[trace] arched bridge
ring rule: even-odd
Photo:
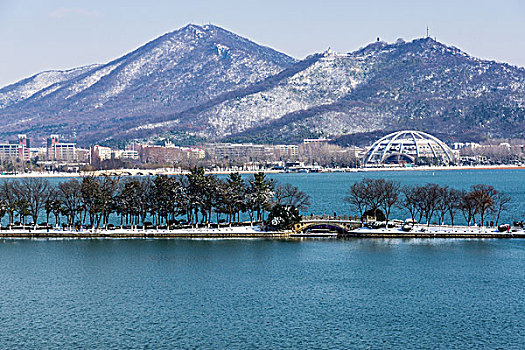
[[[362,226],[362,223],[357,218],[325,217],[304,217],[300,223],[294,225],[294,233],[318,233],[325,232],[336,233],[343,236],[346,235],[351,234],[351,231]]]

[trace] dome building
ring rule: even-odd
[[[367,151],[363,159],[363,166],[377,166],[389,164],[417,164],[448,165],[454,163],[455,159],[453,152],[446,144],[437,138],[429,134],[423,132],[411,130],[405,130],[392,133],[376,141]]]

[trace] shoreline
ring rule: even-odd
[[[484,166],[443,166],[429,167],[425,166],[421,167],[402,167],[368,168],[358,168],[356,172],[391,171],[428,171],[455,170],[525,170],[525,166],[500,165],[496,166],[488,166],[482,165]]]
[[[0,175],[0,179],[5,178],[23,178],[34,177],[57,178],[65,178],[80,177],[92,175],[100,176],[103,175],[112,175],[117,174],[125,176],[144,176],[165,175],[172,176],[189,174],[188,171],[179,172],[169,171],[158,171],[154,169],[120,169],[116,170],[110,170],[76,173],[46,173],[35,172],[19,174],[6,174]],[[407,171],[432,171],[455,170],[525,170],[525,166],[511,165],[497,165],[491,166],[484,165],[480,166],[444,166],[400,167],[357,168],[333,169],[328,169],[317,172],[310,172],[306,174],[329,173],[347,173],[370,172]],[[234,170],[230,171],[210,171],[205,174],[210,174],[221,175],[234,173],[247,174],[254,174],[260,172],[267,174],[279,174],[284,173],[293,174],[299,172],[287,172],[279,170]],[[139,172],[143,175],[135,174]],[[128,175],[130,173],[133,175]]]
[[[455,238],[464,239],[468,238],[483,239],[487,238],[504,239],[525,239],[525,230],[521,229],[510,230],[502,232],[494,228],[459,226],[433,226],[417,225],[410,231],[406,232],[399,228],[383,228],[377,229],[359,228],[350,232],[355,237],[372,238],[376,237],[387,238]]]
[[[26,229],[0,230],[0,238],[68,238],[72,239],[99,238],[211,238],[278,238],[287,237],[289,233],[285,232],[261,231],[258,226],[233,226],[235,227],[211,228],[207,228],[175,229],[171,230],[163,229],[122,229],[118,228],[114,229],[105,229],[89,230],[83,229],[78,231],[69,229],[65,230],[57,229]]]
[[[381,229],[359,228],[338,236],[324,236],[304,234],[298,236],[292,231],[262,231],[256,226],[251,227],[239,226],[240,227],[176,229],[172,230],[160,229],[144,229],[85,230],[77,231],[73,230],[47,229],[30,230],[26,229],[0,230],[0,239],[52,239],[56,238],[73,239],[135,239],[139,238],[162,239],[176,238],[191,239],[230,239],[234,238],[249,239],[288,239],[292,240],[313,239],[341,239],[356,238],[361,239],[388,238],[411,239],[426,239],[430,238],[443,239],[525,239],[525,229],[503,232],[493,229],[488,230],[484,228],[461,226],[450,227],[444,226],[431,226],[427,228],[405,232],[398,228]]]

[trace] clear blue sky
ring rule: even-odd
[[[346,0],[267,0],[261,1],[239,0],[140,0],[0,0],[0,87],[41,71],[51,69],[65,69],[93,63],[103,63],[118,57],[167,32],[181,27],[189,23],[204,24],[209,22],[221,26],[256,42],[276,49],[298,58],[330,48],[340,52],[354,51],[379,37],[391,43],[400,37],[406,40],[423,36],[428,24],[432,36],[447,44],[456,46],[474,56],[525,66],[525,0],[465,0],[410,1],[406,0]]]

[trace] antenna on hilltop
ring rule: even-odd
[[[428,39],[429,35],[429,28],[427,24],[426,31],[426,36]]]

